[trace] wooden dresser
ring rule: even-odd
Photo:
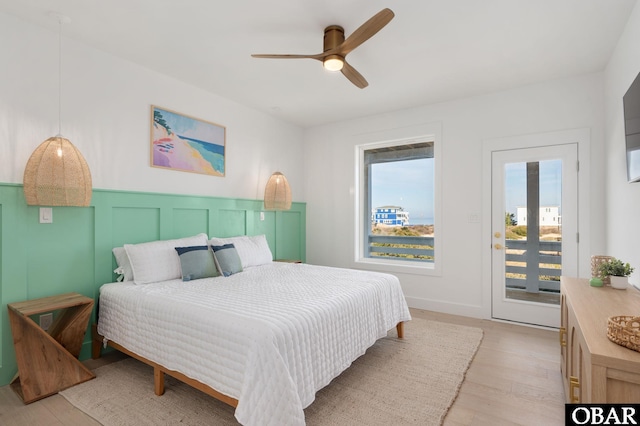
[[[630,287],[626,290],[618,290],[608,287],[590,287],[588,279],[578,279],[562,276],[561,281],[561,317],[560,340],[562,358],[561,369],[567,403],[640,403],[640,353],[611,342],[607,337],[607,320],[609,316],[640,315],[640,291]]]

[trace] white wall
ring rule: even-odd
[[[622,97],[640,71],[640,4],[637,4],[628,20],[627,25],[608,64],[604,74],[605,105],[606,109],[605,132],[606,155],[602,163],[606,166],[606,194],[602,201],[607,207],[607,213],[604,225],[606,229],[606,254],[614,256],[632,264],[637,269],[630,281],[640,285],[640,183],[627,184],[623,110]]]
[[[481,282],[483,271],[482,220],[470,224],[468,215],[482,212],[489,195],[482,193],[482,141],[487,139],[584,127],[591,129],[591,208],[582,214],[581,230],[588,235],[581,248],[580,272],[588,277],[588,259],[591,254],[603,254],[606,241],[607,252],[633,262],[640,268],[640,253],[628,235],[639,235],[636,214],[640,206],[640,185],[626,185],[620,97],[640,69],[640,7],[636,7],[606,73],[586,75],[440,104],[426,106],[312,128],[305,131],[257,111],[63,37],[62,131],[83,153],[91,169],[95,188],[191,194],[260,199],[268,176],[277,169],[285,173],[291,182],[294,201],[307,201],[307,260],[312,263],[352,267],[354,255],[354,135],[371,132],[386,132],[437,123],[442,126],[443,172],[442,275],[426,276],[398,273],[411,306],[482,317],[486,310]],[[21,183],[26,160],[40,142],[58,133],[57,35],[7,15],[0,16],[0,182]],[[153,104],[227,126],[227,177],[221,178],[149,167],[149,107]],[[603,130],[605,96],[607,108],[606,157]],[[610,199],[617,207],[609,210],[605,221],[605,206]],[[608,169],[605,195],[605,165]]]
[[[601,247],[604,240],[603,170],[600,163],[603,153],[603,75],[598,73],[534,85],[497,93],[400,111],[313,128],[305,132],[305,181],[307,197],[307,262],[335,266],[354,267],[354,187],[355,141],[361,134],[379,132],[408,134],[406,129],[436,122],[442,125],[442,192],[443,214],[441,231],[443,248],[441,276],[431,276],[397,273],[411,306],[479,317],[486,316],[489,311],[483,293],[482,275],[486,266],[482,264],[483,250],[491,250],[483,245],[482,217],[478,223],[469,222],[469,216],[481,213],[490,196],[482,193],[482,141],[494,138],[578,128],[590,128],[592,157],[589,212],[581,212],[581,232],[586,233],[581,239],[580,274],[589,276],[589,258],[593,247]]]
[[[62,132],[83,154],[91,170],[94,188],[261,199],[266,181],[272,172],[279,170],[286,175],[292,187],[294,201],[304,201],[301,158],[302,154],[302,130],[270,116],[89,47],[63,36],[62,50]],[[58,35],[8,15],[0,14],[0,183],[22,183],[25,164],[33,151],[45,139],[58,134]],[[217,177],[150,167],[150,108],[152,104],[223,125],[227,130],[226,177]]]

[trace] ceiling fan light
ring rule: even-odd
[[[342,57],[338,55],[331,55],[329,56],[328,56],[324,59],[323,64],[324,68],[330,71],[340,71],[343,67],[344,63]]]

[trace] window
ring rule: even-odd
[[[437,207],[436,202],[436,173],[435,142],[433,137],[416,140],[359,145],[359,163],[358,174],[360,194],[358,208],[358,245],[357,262],[378,263],[409,266],[429,269],[433,269],[437,259],[435,243]]]

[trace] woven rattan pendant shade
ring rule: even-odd
[[[265,188],[264,201],[264,207],[268,210],[290,210],[292,201],[291,198],[291,192],[289,184],[285,176],[279,172],[275,172],[269,179]]]
[[[88,206],[91,200],[92,192],[92,181],[90,171],[84,158],[77,148],[68,140],[59,135],[48,139],[38,146],[29,159],[24,172],[24,194],[28,205],[57,206]]]

